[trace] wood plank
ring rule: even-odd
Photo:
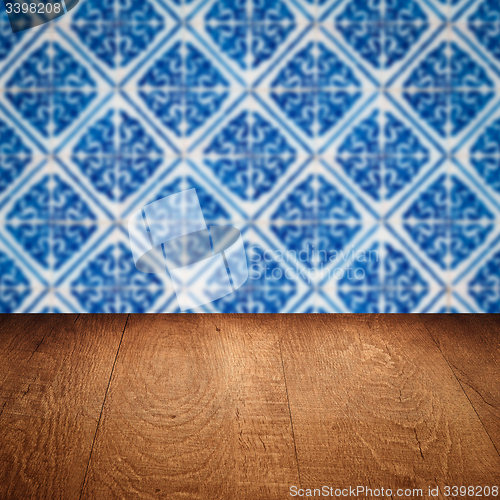
[[[0,314],[0,416],[7,403],[17,397],[19,390],[25,391],[30,382],[24,383],[22,376],[19,372],[19,367],[26,363],[32,356],[45,337],[61,319],[61,315],[53,314]],[[76,319],[76,314],[72,321]]]
[[[62,315],[58,314],[0,314],[0,356],[7,358],[9,353],[21,350],[33,351],[43,338],[60,319]],[[73,321],[76,319],[77,315],[67,315],[73,317]]]
[[[21,350],[30,356],[19,357],[17,367],[12,364],[2,385],[2,391],[8,390],[11,396],[0,417],[0,498],[16,500],[33,498],[40,499],[77,499],[80,494],[102,405],[126,319],[126,315],[111,315],[107,316],[81,315],[75,324],[76,316],[63,315],[31,353],[24,348],[35,345],[35,340],[20,341]],[[28,331],[24,333],[28,338],[41,336]],[[46,329],[46,319],[39,322],[41,330]],[[11,343],[10,356],[15,357]]]
[[[435,315],[430,315],[422,320],[450,365],[454,373],[475,409],[498,452],[500,452],[500,315],[454,315],[448,320],[446,329],[443,328],[442,321]]]
[[[373,487],[423,489],[425,495],[429,485],[499,484],[500,459],[482,425],[441,353],[418,316],[406,315],[355,316],[347,315],[289,316],[280,317],[283,356],[302,486],[308,488],[326,485],[342,487],[361,485]],[[444,315],[441,320],[442,330],[446,331],[447,321]]]
[[[153,498],[184,499],[265,499],[282,498],[290,483],[297,482],[298,476],[275,319],[271,316],[201,315],[147,315],[131,317],[114,371],[95,445],[82,498],[94,500],[103,499]]]

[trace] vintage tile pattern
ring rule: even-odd
[[[82,0],[76,10],[52,23],[13,36],[4,11],[0,17],[0,311],[175,312],[179,310],[169,277],[136,272],[128,243],[126,219],[143,205],[183,189],[196,188],[207,224],[231,224],[243,231],[251,277],[239,291],[198,309],[207,312],[500,312],[500,2],[493,0]]]

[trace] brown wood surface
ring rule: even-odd
[[[126,320],[126,315],[79,316],[75,315],[41,316],[2,317],[0,325],[1,366],[0,398],[4,401],[0,419],[0,499],[70,499],[79,497],[106,390]],[[19,349],[14,349],[17,342]]]
[[[422,488],[425,499],[430,485],[500,485],[500,320],[498,316],[410,315],[6,315],[0,316],[0,499],[267,499],[290,498],[290,488],[352,487],[391,488],[395,500],[397,488]]]
[[[273,318],[268,317],[262,322],[260,317],[187,315],[161,316],[135,316],[130,320],[114,373],[97,438],[83,497],[87,499],[128,498],[214,498],[249,499],[282,497],[288,486],[299,481],[277,332]]]
[[[500,315],[489,315],[485,317],[473,315],[453,316],[448,323],[448,332],[443,329],[438,317],[432,315],[423,319],[432,336],[448,362],[491,439],[497,451],[500,452],[500,337]]]
[[[306,487],[328,484],[344,486],[355,485],[414,488],[427,490],[429,486],[488,484],[498,481],[500,474],[500,457],[445,359],[419,317],[399,315],[320,316],[314,322],[314,329],[308,317],[298,316],[284,316],[279,330],[283,332],[283,355],[302,485]],[[448,320],[444,317],[440,321],[444,329]],[[490,383],[499,390],[497,378]]]

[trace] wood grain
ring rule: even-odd
[[[11,361],[7,370],[2,366],[2,382],[0,392],[6,403],[0,416],[0,498],[16,500],[33,498],[40,499],[75,499],[79,497],[106,389],[126,319],[125,315],[93,316],[63,315],[15,319],[20,330],[14,335],[12,318],[2,319],[0,326],[0,345],[4,348],[2,357]],[[14,342],[21,348],[15,350]]]
[[[279,329],[282,335],[283,355],[301,478],[303,487],[364,485],[378,487],[427,489],[429,485],[495,484],[499,478],[500,458],[446,361],[426,329],[415,316],[395,315],[366,316],[338,315],[323,315],[315,317],[313,323],[308,316],[282,316]]]
[[[423,324],[427,327],[449,364],[489,435],[496,448],[500,453],[500,315],[494,315],[453,315],[447,323],[447,328],[443,329],[442,323],[437,315],[422,318]]]
[[[167,498],[172,499],[281,499],[289,484],[299,481],[275,321],[272,317],[208,315],[174,315],[170,316],[133,316],[129,322],[112,379],[83,495],[85,499]]]
[[[290,497],[290,486],[308,488],[357,486],[422,489],[424,499],[429,486],[492,484],[500,483],[499,427],[500,389],[500,322],[496,316],[412,315],[135,315],[39,315],[0,316],[0,500],[39,499],[273,499]]]
[[[50,333],[57,322],[61,319],[61,315],[47,315],[14,314],[10,315],[0,315],[0,417],[8,404],[13,402],[18,396],[20,391],[25,391],[31,379],[26,380],[23,371],[19,369],[30,359],[46,335]]]

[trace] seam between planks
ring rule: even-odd
[[[422,323],[429,334],[432,340],[438,349],[458,383],[461,389],[475,413],[479,420],[483,428],[491,442],[496,452],[500,457],[500,452],[497,448],[494,442],[484,424],[474,405],[467,394],[460,379],[457,376],[453,367],[448,360],[444,354],[439,344],[435,339],[430,330],[425,323]]]
[[[88,473],[93,452],[102,416],[110,385],[114,371],[118,356],[122,343],[124,335],[130,316],[130,314],[128,314],[122,334],[120,340],[110,374],[102,405],[93,440],[87,465],[79,497],[80,500],[83,494]]]
[[[38,350],[47,336],[47,333],[45,333],[33,352],[27,362],[27,364],[30,363],[30,362],[34,355]],[[61,320],[62,314],[59,314],[59,316],[57,320],[52,327],[48,335],[51,335],[60,320]]]
[[[301,478],[297,450],[294,429],[293,422],[290,404],[288,391],[285,371],[284,364],[283,356],[282,352],[281,339],[279,339],[278,342],[279,344],[281,361],[284,380],[285,388],[286,395],[289,412],[289,416],[291,425],[292,435],[294,446],[295,456],[297,468],[299,483],[299,487],[302,488]]]

